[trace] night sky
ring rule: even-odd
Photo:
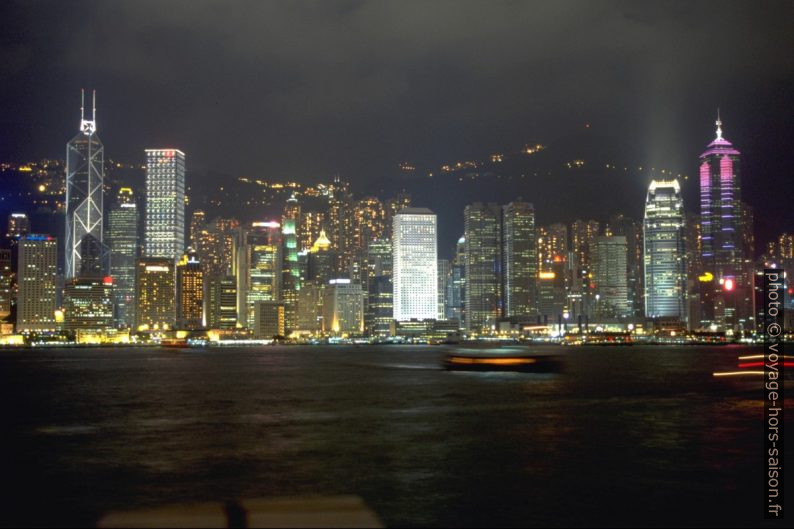
[[[80,87],[98,89],[98,130],[110,158],[141,163],[144,147],[176,146],[186,151],[193,179],[215,172],[311,182],[338,174],[357,185],[388,175],[401,159],[430,169],[448,161],[479,158],[530,143],[551,144],[590,124],[591,130],[633,146],[644,162],[695,176],[698,155],[713,138],[716,109],[720,107],[726,136],[743,154],[743,189],[763,229],[771,233],[794,229],[792,169],[794,162],[794,42],[792,2],[470,2],[466,1],[168,2],[2,2],[3,29],[0,33],[0,161],[63,157],[65,142],[78,131]],[[527,197],[541,203],[543,181],[534,182],[538,197]],[[604,182],[603,193],[615,194],[614,182]],[[575,208],[578,195],[573,193],[569,206]]]

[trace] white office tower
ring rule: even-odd
[[[185,249],[185,155],[182,151],[174,149],[146,149],[146,158],[145,257],[166,257],[176,260],[181,257]]]
[[[393,223],[393,318],[398,321],[405,321],[413,319],[434,319],[438,318],[437,261],[437,224],[436,215],[427,208],[404,208],[395,215]]]

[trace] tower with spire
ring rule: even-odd
[[[741,200],[740,153],[723,135],[723,123],[718,109],[716,123],[716,136],[700,156],[699,174],[701,239],[701,259],[704,277],[713,277],[713,281],[701,286],[701,325],[708,326],[715,324],[727,330],[737,330],[752,317],[752,307],[747,308],[747,300],[752,298],[752,274],[747,272],[747,264],[751,256],[745,255],[744,231],[752,228],[743,224],[744,212]]]
[[[104,147],[97,134],[96,117],[96,92],[92,91],[92,110],[91,119],[85,119],[85,91],[81,90],[81,117],[79,131],[67,144],[66,153],[65,250],[65,279],[77,277],[98,277],[106,274],[108,269],[108,253],[103,241],[103,215]]]

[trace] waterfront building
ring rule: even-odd
[[[238,321],[250,329],[253,328],[255,315],[255,302],[260,301],[280,301],[282,274],[282,247],[280,222],[271,221],[265,222],[254,222],[247,228],[240,230],[236,250],[236,268],[238,283]]]
[[[456,244],[456,249],[449,276],[446,285],[447,293],[446,297],[447,303],[445,314],[445,319],[450,320],[457,320],[463,329],[465,326],[465,268],[466,264],[465,241],[465,237],[461,235]]]
[[[627,290],[628,294],[627,307],[628,314],[635,317],[640,317],[644,315],[643,288],[643,252],[642,227],[638,222],[622,214],[616,214],[611,217],[605,231],[605,235],[612,236],[622,236],[626,238],[627,250],[626,262]]]
[[[323,293],[323,331],[328,334],[339,336],[343,335],[354,336],[363,334],[364,330],[363,310],[364,304],[364,295],[360,284],[353,283],[348,279],[342,278],[340,279],[332,279],[325,287]]]
[[[652,180],[647,194],[643,230],[644,252],[645,314],[648,318],[663,318],[683,322],[687,320],[686,305],[686,282],[687,272],[684,236],[684,215],[680,184],[677,180],[668,181]]]
[[[301,287],[301,272],[298,255],[298,240],[296,228],[296,220],[293,216],[294,209],[289,203],[282,220],[282,268],[281,291],[281,300],[284,304],[286,332],[287,335],[298,328],[298,294]]]
[[[323,330],[323,296],[325,285],[316,280],[309,280],[303,283],[298,295],[298,328],[300,333],[318,334]]]
[[[94,90],[93,95],[93,110],[91,120],[85,119],[84,104],[84,92],[82,96],[80,129],[76,136],[67,143],[66,152],[65,240],[65,278],[69,279],[82,275],[100,275],[107,270],[106,261],[108,257],[103,241],[104,233],[103,225],[104,213],[103,204],[104,188],[104,147],[96,132],[96,99]],[[96,261],[87,266],[83,261],[87,250],[92,252],[91,258],[100,262],[98,271]]]
[[[267,339],[279,337],[284,337],[286,333],[285,320],[285,307],[284,303],[276,301],[265,301],[259,300],[254,303],[254,324],[252,328],[254,338],[259,339]]]
[[[206,280],[205,299],[206,326],[210,329],[232,329],[236,327],[237,321],[237,286],[236,277],[229,275],[208,275]]]
[[[436,319],[441,320],[446,319],[447,291],[446,286],[451,273],[451,265],[449,259],[438,259],[437,264],[437,270],[438,278],[437,282],[438,288],[438,315]]]
[[[466,329],[471,332],[481,332],[495,323],[501,315],[502,281],[501,221],[500,208],[495,204],[475,203],[464,208],[464,231],[466,262],[465,270],[466,282],[465,302],[466,310]]]
[[[19,239],[18,268],[18,287],[16,325],[17,332],[49,330],[55,330],[57,326],[55,321],[56,299],[57,251],[57,242],[55,238],[48,235],[28,234]]]
[[[180,149],[146,149],[146,158],[145,253],[146,257],[168,257],[175,261],[181,256],[185,249],[185,155]]]
[[[438,319],[437,235],[436,226],[436,215],[427,208],[406,208],[394,215],[393,230],[393,317],[399,321],[414,319]]]
[[[595,285],[596,300],[595,313],[598,318],[621,318],[629,315],[628,301],[627,248],[626,236],[613,236],[599,236],[594,239],[594,250],[593,281]]]
[[[113,279],[114,313],[115,324],[119,327],[130,328],[134,326],[135,312],[135,285],[136,269],[135,262],[138,257],[139,241],[138,231],[139,223],[139,213],[132,189],[127,187],[121,187],[117,195],[117,200],[108,213],[108,228],[107,239],[110,252],[110,275]]]
[[[12,254],[10,249],[4,249],[0,248],[0,325],[11,313],[12,298],[13,288],[13,279]]]
[[[533,204],[518,201],[510,203],[502,207],[502,249],[503,279],[502,290],[504,299],[502,304],[504,317],[518,317],[537,313],[536,292],[536,283],[538,271],[537,245],[535,235],[535,217]]]
[[[176,321],[175,279],[175,261],[169,257],[156,258],[152,257],[143,257],[136,260],[136,329],[144,331],[161,331],[173,329]]]
[[[177,328],[191,330],[204,328],[204,272],[194,248],[188,248],[176,266],[176,290],[177,312],[176,324]]]
[[[77,277],[66,280],[64,291],[64,329],[74,331],[106,332],[114,327],[113,294],[114,283],[111,277],[100,278],[96,277]]]
[[[752,236],[752,218],[744,210],[741,198],[740,153],[722,134],[722,123],[718,115],[716,123],[716,137],[699,157],[701,237],[701,259],[702,272],[712,274],[715,280],[712,284],[714,289],[713,300],[702,308],[702,325],[715,324],[727,330],[753,329],[752,293],[753,285],[752,268],[747,265],[752,256],[746,254],[753,243],[748,244],[746,238]],[[702,296],[707,301],[710,296]]]

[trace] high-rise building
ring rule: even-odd
[[[335,335],[361,335],[364,331],[363,309],[364,301],[364,295],[360,285],[353,283],[348,279],[332,279],[325,287],[323,293],[323,322],[324,332]]]
[[[13,275],[12,258],[10,249],[4,249],[0,248],[0,323],[11,314],[12,295]]]
[[[390,331],[390,326],[393,315],[392,257],[392,245],[390,239],[380,238],[370,242],[367,249],[365,282],[362,286],[367,295],[365,306],[365,327],[369,336],[387,336]]]
[[[25,213],[16,212],[9,215],[6,236],[12,244],[19,239],[30,232],[30,220],[27,214]]]
[[[437,282],[438,288],[438,314],[437,319],[442,320],[446,319],[447,291],[446,286],[451,273],[451,262],[447,259],[438,259],[437,270],[438,278]]]
[[[556,256],[567,260],[568,250],[568,227],[564,224],[558,223],[539,228],[538,233],[538,265],[540,271],[551,271]]]
[[[327,237],[324,230],[321,230],[316,240],[315,240],[307,257],[307,279],[314,281],[322,285],[326,284],[334,276],[334,258],[335,254],[331,248],[331,242]]]
[[[585,221],[577,220],[571,224],[571,251],[574,255],[575,261],[580,271],[591,271],[591,250],[594,246],[595,239],[600,233],[600,222],[593,220]]]
[[[103,228],[104,211],[103,207],[104,163],[104,148],[96,132],[96,100],[94,91],[93,96],[93,111],[91,120],[85,119],[84,104],[81,104],[81,116],[80,129],[77,135],[67,143],[66,154],[65,241],[65,278],[69,279],[81,275],[101,275],[106,269],[107,252],[103,242],[104,233]],[[82,255],[86,250],[90,251],[93,262],[87,265],[82,260],[88,256]]]
[[[266,301],[260,300],[255,302],[254,307],[254,323],[252,327],[254,338],[261,339],[267,339],[285,336],[286,332],[285,321],[285,308],[284,303],[277,301]]]
[[[185,153],[176,149],[146,149],[146,197],[145,220],[145,256],[150,257],[168,257],[175,261],[181,256],[185,249]]]
[[[200,247],[201,234],[207,229],[206,215],[203,210],[194,210],[191,216],[189,231],[189,245],[198,251]],[[200,253],[198,257],[201,257]]]
[[[285,314],[285,327],[287,335],[298,328],[298,297],[301,286],[301,272],[298,255],[298,238],[296,228],[297,220],[294,216],[295,212],[294,207],[287,207],[282,218],[282,259],[281,300],[284,306]]]
[[[240,229],[238,241],[236,248],[236,273],[238,281],[238,320],[250,329],[254,324],[255,312],[255,302],[260,301],[279,301],[281,293],[282,271],[282,248],[280,223],[272,221],[266,222],[253,222],[249,228]]]
[[[606,229],[606,235],[626,237],[627,255],[626,261],[627,269],[627,278],[628,300],[627,310],[629,315],[639,317],[643,315],[644,311],[643,292],[643,253],[642,228],[636,221],[622,214],[617,214],[612,216]]]
[[[536,282],[538,270],[537,245],[535,235],[535,218],[533,204],[518,201],[510,203],[502,208],[503,219],[502,224],[503,302],[503,316],[508,317],[526,316],[537,312],[536,295]]]
[[[465,243],[465,237],[461,236],[456,244],[456,250],[455,254],[446,286],[447,290],[447,302],[445,319],[450,320],[458,320],[460,329],[465,327],[465,268],[466,264]]]
[[[595,238],[593,254],[594,259],[593,268],[593,279],[595,284],[596,300],[595,312],[596,316],[604,318],[618,318],[628,316],[628,289],[627,242],[625,236],[599,236]]]
[[[204,326],[204,272],[194,248],[188,248],[176,266],[176,287],[177,315],[176,322],[177,328],[192,330],[199,329]]]
[[[678,180],[666,181],[653,180],[649,187],[645,207],[645,213],[643,229],[644,253],[645,313],[647,318],[662,318],[686,321],[686,285],[687,273],[684,234],[684,212],[680,186]]]
[[[134,326],[135,310],[135,284],[136,270],[135,263],[138,256],[139,240],[138,234],[139,218],[138,210],[131,188],[123,187],[118,192],[117,201],[111,208],[108,214],[108,228],[107,239],[110,250],[110,274],[113,279],[113,290],[115,310],[115,322],[117,326],[130,328]]]
[[[405,208],[394,215],[393,234],[393,291],[394,319],[400,321],[415,319],[438,319],[437,254],[436,214],[425,208]]]
[[[234,276],[216,276],[209,275],[206,282],[205,299],[205,310],[206,314],[207,328],[212,329],[232,329],[236,327],[237,321],[237,282]]]
[[[501,315],[502,283],[502,265],[500,208],[495,204],[475,203],[464,208],[464,230],[466,261],[465,273],[466,279],[465,305],[466,309],[466,330],[473,332],[480,332],[494,324]]]
[[[175,281],[175,261],[169,257],[156,258],[152,257],[143,257],[136,260],[136,326],[139,330],[158,331],[174,329],[176,318]]]
[[[712,322],[726,329],[752,328],[753,309],[751,304],[753,285],[752,269],[747,265],[752,256],[746,255],[748,248],[746,237],[751,235],[752,228],[751,221],[743,210],[741,199],[740,154],[722,135],[722,123],[718,115],[716,137],[700,156],[699,174],[700,178],[701,250],[702,273],[708,272],[714,276],[714,306],[710,303],[702,309],[703,323]]]
[[[16,328],[17,332],[44,330],[54,330],[56,326],[55,318],[56,300],[57,250],[57,242],[55,238],[47,235],[27,234],[19,240],[18,271],[17,324]]]
[[[304,282],[299,292],[298,303],[298,327],[301,332],[312,334],[316,334],[322,331],[323,327],[323,297],[325,285],[317,281],[311,280]]]
[[[113,281],[111,277],[98,278],[92,277],[76,277],[66,281],[64,289],[64,328],[73,331],[81,331],[102,332],[113,328],[114,323],[113,300]]]

